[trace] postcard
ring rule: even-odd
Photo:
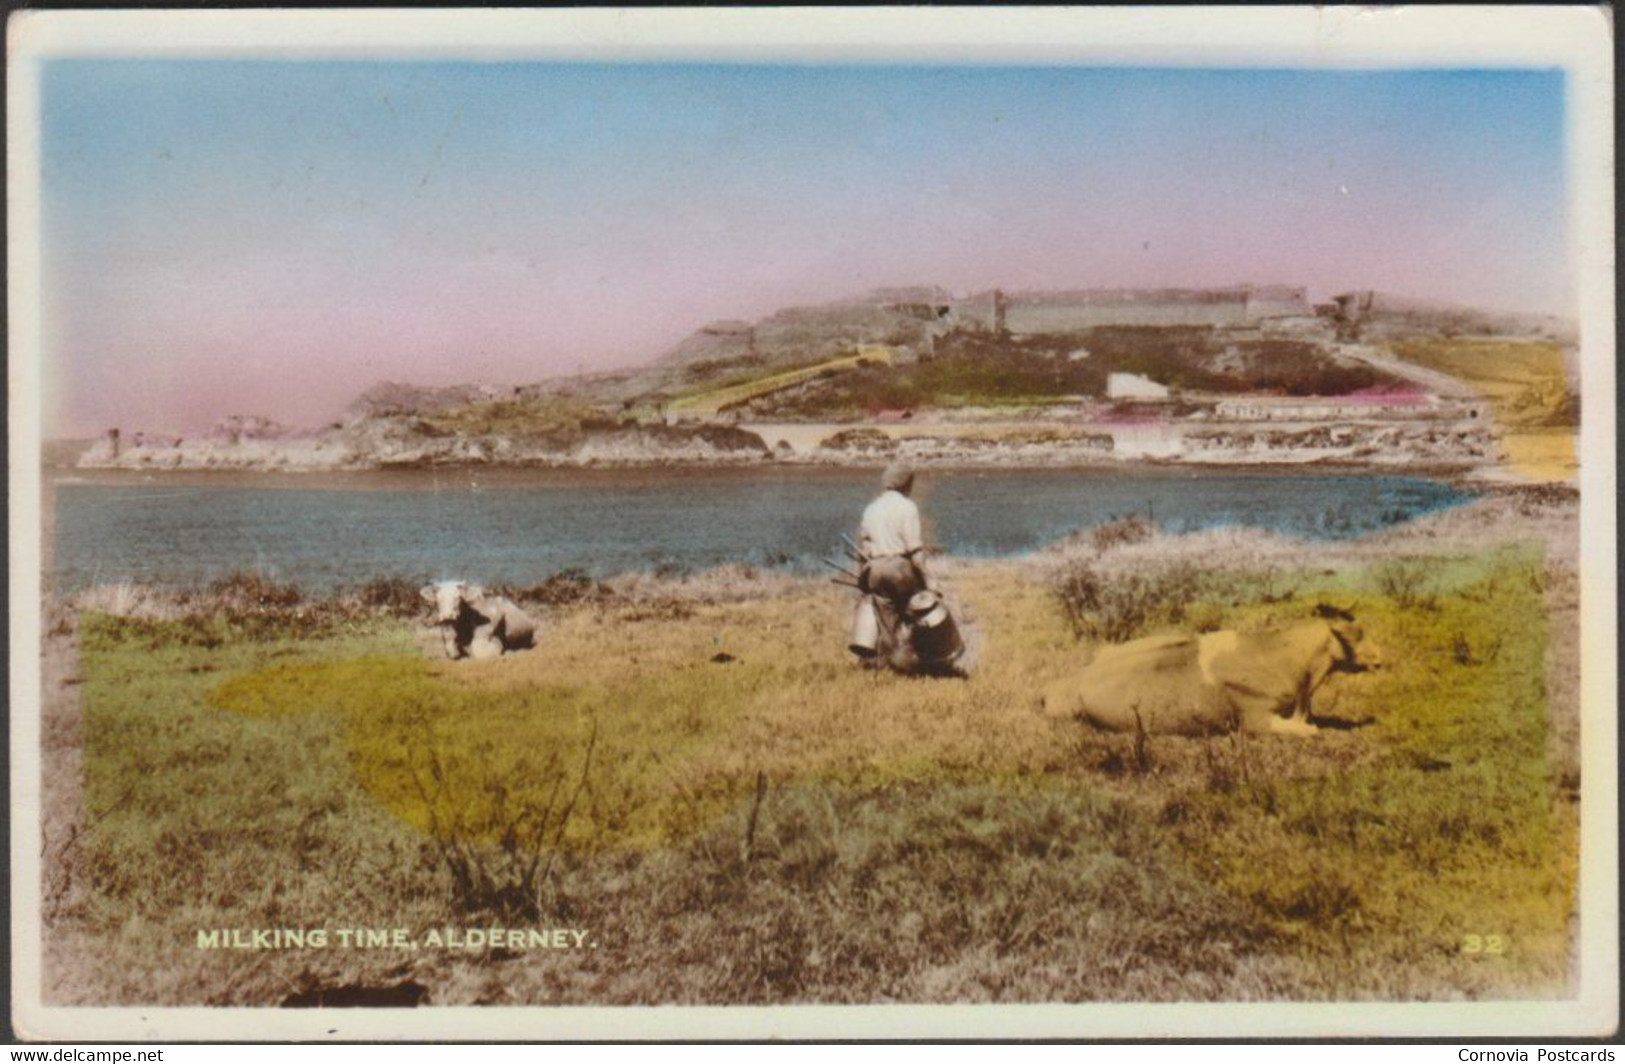
[[[65,11],[15,14],[9,25],[12,936],[15,1029],[34,1039],[272,1039],[1605,1037],[1618,1025],[1611,32],[1601,7],[1286,8]]]

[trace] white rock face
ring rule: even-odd
[[[1107,395],[1109,399],[1166,399],[1169,394],[1169,388],[1142,375],[1118,372],[1108,374]]]
[[[135,434],[117,441],[107,436],[89,447],[78,462],[79,468],[328,471],[478,465],[546,466],[751,463],[771,459],[771,452],[759,436],[731,427],[624,426],[562,439],[439,435],[418,418],[408,416],[367,418],[319,433],[295,433],[244,420],[196,438]]]

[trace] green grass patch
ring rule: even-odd
[[[1483,992],[1542,985],[1561,987],[1570,974],[1570,925],[1577,873],[1573,809],[1560,799],[1548,750],[1545,625],[1540,586],[1528,557],[1515,552],[1493,564],[1474,558],[1441,567],[1424,594],[1395,598],[1367,591],[1344,598],[1370,631],[1379,632],[1385,660],[1395,665],[1376,686],[1321,697],[1321,708],[1354,725],[1375,717],[1373,755],[1337,774],[1281,779],[1242,740],[1223,749],[1224,767],[1201,792],[1175,799],[1181,845],[1229,891],[1250,901],[1270,927],[1317,956],[1327,987],[1361,979],[1354,967],[1382,958],[1380,970],[1456,971],[1466,987]],[[1464,953],[1470,939],[1496,935],[1508,952],[1492,957]]]
[[[877,355],[860,353],[776,370],[769,374],[748,374],[674,399],[668,407],[672,412],[715,413],[788,388],[820,378],[835,378],[844,373],[863,368],[882,369],[890,360],[890,353]]]
[[[1354,610],[1391,667],[1379,674],[1334,678],[1316,700],[1325,727],[1316,738],[1149,739],[1091,733],[1041,716],[1035,693],[1084,657],[1053,592],[1011,566],[973,568],[954,582],[985,645],[970,680],[916,681],[851,668],[839,643],[850,600],[815,583],[772,599],[695,606],[682,615],[594,601],[559,607],[537,651],[478,665],[429,660],[406,623],[380,621],[303,638],[181,623],[85,618],[83,652],[90,899],[74,919],[109,955],[162,971],[146,978],[112,974],[86,1001],[263,1001],[278,988],[378,975],[388,958],[286,955],[248,967],[190,947],[195,928],[276,925],[443,926],[482,911],[596,927],[607,949],[505,969],[478,958],[414,957],[434,1000],[600,1001],[1119,1000],[1487,996],[1565,992],[1577,858],[1575,814],[1553,781],[1544,683],[1548,640],[1537,555],[1521,548],[1423,565],[1417,588],[1375,566],[1348,573],[1234,573],[1196,583],[1179,622],[1152,609],[1140,624],[1252,627],[1300,619],[1322,592]],[[1496,956],[1464,952],[1470,935],[1501,935]]]
[[[733,789],[702,780],[683,785],[695,756],[716,746],[733,725],[739,706],[771,678],[764,666],[683,671],[656,687],[603,674],[598,682],[525,684],[496,695],[479,687],[459,683],[422,659],[386,658],[273,666],[227,681],[208,695],[212,706],[255,716],[328,715],[343,723],[354,771],[375,798],[416,828],[467,831],[474,842],[497,843],[510,826],[559,803],[567,782],[588,771],[593,789],[565,825],[535,840],[538,844],[591,850],[609,846],[646,847],[666,842],[717,817],[734,800]],[[594,743],[596,766],[589,761],[588,741]]]
[[[1111,372],[1139,373],[1177,390],[1211,392],[1271,391],[1289,395],[1337,395],[1365,388],[1399,383],[1392,376],[1363,365],[1346,366],[1313,342],[1276,339],[1236,339],[1212,328],[1107,326],[1061,334],[1006,336],[964,330],[939,337],[933,352],[916,362],[891,367],[865,366],[765,402],[773,415],[830,418],[879,409],[980,406],[1039,407],[1084,396],[1103,397]]]
[[[455,436],[496,436],[530,440],[573,440],[592,430],[612,429],[621,423],[621,419],[606,414],[596,407],[576,400],[558,397],[541,397],[472,404],[422,414],[421,420],[432,434]]]

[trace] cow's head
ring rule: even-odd
[[[1382,656],[1376,645],[1366,638],[1363,628],[1357,623],[1351,611],[1326,604],[1319,604],[1315,610],[1316,616],[1325,621],[1335,641],[1333,668],[1338,671],[1351,672],[1361,672],[1383,668]]]
[[[433,607],[436,622],[442,624],[453,624],[459,617],[465,605],[472,607],[485,597],[484,588],[461,581],[441,581],[426,586],[420,590],[421,597]]]

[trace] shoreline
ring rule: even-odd
[[[1578,491],[1551,485],[1492,485],[1465,493],[1461,501],[1418,514],[1402,522],[1333,537],[1228,522],[1193,529],[1155,525],[1152,552],[1182,544],[1208,543],[1222,553],[1237,544],[1296,559],[1365,556],[1391,551],[1431,553],[1459,548],[1462,535],[1475,542],[1501,525],[1544,527],[1533,515],[1549,511],[1571,521],[1578,505]],[[574,595],[587,588],[635,587],[641,595],[657,589],[705,587],[720,583],[732,586],[822,586],[829,574],[814,564],[771,563],[741,558],[665,568],[655,565],[593,571],[565,565],[523,580],[490,579],[487,586]],[[412,602],[426,575],[406,567],[382,567],[338,583],[281,576],[249,566],[225,570],[204,581],[131,578],[102,580],[83,585],[58,585],[48,567],[46,575],[47,601],[65,603],[99,594],[205,599],[222,587],[250,583],[263,592],[297,591],[300,602],[342,599],[382,588],[392,592],[408,585]],[[990,554],[975,550],[943,552],[932,564],[946,574],[1042,566],[1088,542],[1093,525],[1019,551]],[[1190,560],[1205,566],[1197,553]]]
[[[858,472],[879,472],[890,463],[882,456],[866,456],[861,460],[835,462],[786,458],[749,462],[666,460],[557,464],[466,462],[407,467],[328,468],[43,466],[43,474],[51,485],[89,484],[111,486],[162,482],[175,485],[217,486],[233,482],[243,486],[346,489],[405,486],[433,487],[424,481],[448,480],[451,487],[482,480],[491,486],[626,480],[645,476],[715,478],[787,475],[839,478]],[[1316,476],[1398,476],[1438,480],[1454,484],[1515,486],[1569,483],[1523,479],[1501,466],[1463,463],[1349,461],[1338,459],[1263,461],[1190,461],[1140,458],[1088,462],[1070,461],[1049,462],[944,460],[908,462],[923,474],[1027,474],[1072,472],[1110,479],[1139,477],[1192,478],[1208,475],[1273,477]]]

